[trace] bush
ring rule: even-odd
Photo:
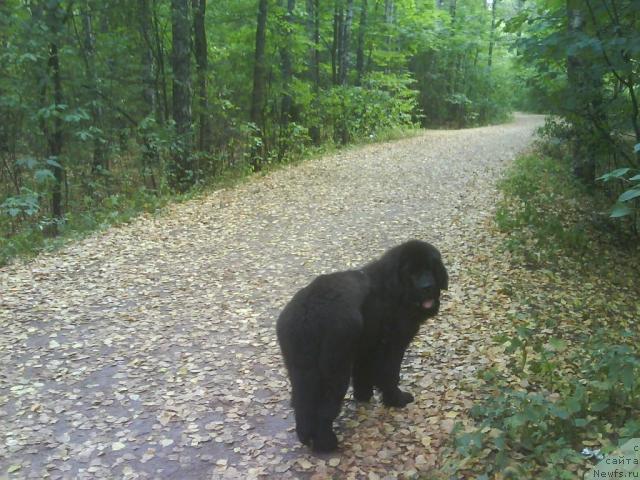
[[[537,153],[519,158],[500,184],[503,195],[496,216],[496,225],[503,236],[505,274],[509,274],[509,288],[504,292],[511,297],[508,311],[494,312],[500,323],[494,326],[504,332],[493,338],[501,360],[479,373],[482,395],[471,410],[471,421],[456,426],[449,464],[442,471],[448,478],[511,479],[533,478],[545,480],[578,479],[594,464],[593,451],[609,452],[628,439],[640,436],[640,335],[637,326],[640,276],[636,268],[640,251],[623,244],[593,221],[590,210],[604,202],[573,177],[569,163]],[[561,135],[563,128],[550,127]],[[586,447],[588,455],[580,454]]]
[[[319,124],[326,126],[335,142],[344,144],[355,139],[373,137],[380,132],[398,127],[413,127],[419,117],[416,100],[417,93],[410,88],[412,81],[411,77],[380,74],[372,74],[365,78],[364,85],[360,87],[350,86],[337,86],[328,91],[320,102],[317,113]]]

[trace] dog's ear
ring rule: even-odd
[[[388,287],[393,289],[393,291],[405,290],[412,287],[413,285],[411,274],[411,266],[410,262],[408,258],[400,258],[398,267],[396,275],[390,275],[386,282]]]
[[[436,279],[437,284],[440,290],[448,290],[448,274],[440,256],[439,256],[433,260],[433,273]]]

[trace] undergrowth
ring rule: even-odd
[[[497,227],[508,236],[503,248],[522,257],[528,262],[535,265],[540,264],[544,255],[545,260],[554,260],[568,252],[575,256],[588,252],[590,247],[586,229],[589,222],[584,206],[593,203],[585,188],[571,177],[569,164],[545,156],[528,155],[519,158],[507,177],[499,184],[506,197],[498,206],[495,219]]]
[[[640,249],[621,242],[604,227],[600,218],[589,213],[601,202],[573,179],[568,163],[539,154],[519,158],[500,186],[503,196],[495,215],[495,233],[503,239],[495,253],[504,257],[502,275],[507,275],[512,306],[501,315],[505,324],[495,326],[501,332],[492,339],[505,361],[482,371],[482,400],[471,409],[471,422],[456,425],[454,443],[442,472],[444,478],[505,479],[578,479],[596,463],[593,451],[609,452],[629,439],[640,437],[640,275]]]

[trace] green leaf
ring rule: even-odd
[[[34,173],[34,177],[37,183],[43,183],[49,180],[55,180],[55,177],[51,171],[47,169],[39,169]]]
[[[593,380],[588,383],[597,389],[604,391],[610,391],[613,386],[612,382],[608,381]]]
[[[589,420],[584,418],[576,418],[574,421],[574,425],[579,428],[581,428],[585,426],[589,423]]]
[[[560,418],[561,419],[565,419],[569,418],[570,414],[567,410],[563,408],[556,405],[552,405],[549,409],[550,413],[556,417]]]
[[[618,201],[619,202],[625,202],[634,198],[639,197],[640,197],[640,188],[634,188],[624,192],[619,196]]]
[[[457,447],[458,451],[467,452],[470,450],[478,449],[482,448],[482,440],[483,436],[481,431],[477,430],[472,432],[462,434],[456,439]]]
[[[596,180],[601,180],[606,182],[607,181],[613,178],[618,178],[622,177],[628,173],[631,169],[631,168],[626,167],[624,168],[620,168],[607,173],[597,178]]]
[[[573,396],[566,400],[564,407],[570,414],[574,414],[578,412],[582,409],[581,403],[583,396],[583,391],[576,390]]]
[[[634,370],[632,366],[628,365],[622,369],[621,376],[624,387],[628,390],[632,390],[635,383],[635,379]]]
[[[612,218],[617,218],[629,215],[633,213],[633,210],[627,205],[623,203],[618,203],[616,204],[615,204],[610,214],[611,219]]]
[[[629,179],[631,181],[640,181],[640,174],[634,176]]]
[[[55,157],[51,157],[46,160],[46,162],[48,165],[62,169],[63,168],[61,164],[56,161]]]
[[[37,62],[38,59],[34,54],[30,53],[24,53],[26,54],[22,54],[19,59],[20,62],[29,61],[34,63]]]
[[[551,338],[549,341],[550,350],[560,352],[566,349],[567,345],[567,343],[561,339],[555,338]]]
[[[504,423],[510,427],[510,428],[514,428],[516,429],[525,424],[527,420],[526,419],[524,415],[520,414],[516,414],[514,415],[506,418]]]
[[[594,412],[601,412],[610,408],[610,405],[608,401],[600,401],[593,403],[591,406],[591,411]]]
[[[28,169],[33,169],[36,165],[37,167],[38,162],[35,158],[27,156],[28,157],[23,157],[16,160],[15,163],[16,165],[24,167]]]
[[[640,143],[638,143],[634,145],[634,152],[636,153],[640,153]]]

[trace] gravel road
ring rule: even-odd
[[[92,236],[29,262],[0,268],[0,478],[57,479],[114,478],[122,479],[313,478],[393,478],[428,472],[442,462],[439,453],[455,421],[464,418],[474,394],[463,387],[483,361],[479,352],[490,334],[478,326],[473,290],[464,273],[476,259],[473,242],[484,234],[496,197],[495,182],[506,165],[532,142],[534,129],[544,122],[541,116],[517,115],[510,124],[457,131],[426,131],[410,139],[353,148],[254,178],[238,187],[216,192]],[[274,321],[289,297],[317,274],[362,265],[391,246],[411,238],[427,240],[440,248],[450,273],[451,290],[445,296],[440,316],[428,321],[406,358],[402,383],[417,399],[405,410],[386,409],[377,401],[358,406],[349,398],[337,423],[342,451],[316,458],[296,442],[288,400],[288,385],[275,338]]]

